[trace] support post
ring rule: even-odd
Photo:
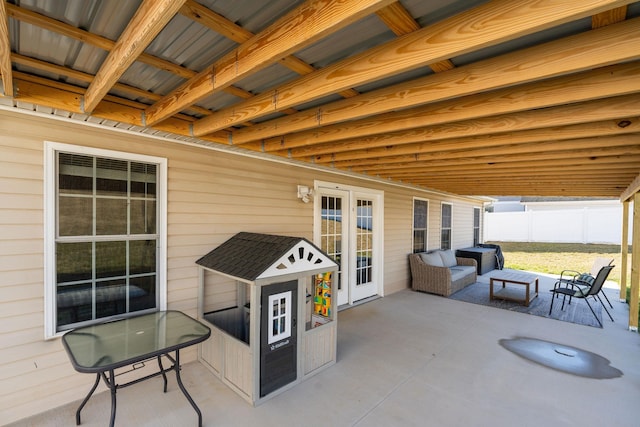
[[[622,226],[621,249],[621,272],[620,289],[619,302],[626,303],[626,295],[628,283],[628,252],[629,244],[628,246],[629,230],[629,209],[630,205],[628,199],[622,202]]]
[[[639,309],[638,305],[639,301],[640,283],[640,191],[634,194],[633,225],[632,254],[632,260],[629,309],[629,330],[634,331],[638,331],[638,319]]]

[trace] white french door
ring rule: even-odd
[[[339,306],[355,302],[382,293],[379,277],[382,271],[381,237],[382,233],[381,204],[381,194],[359,189],[341,188],[333,185],[329,187],[316,186],[316,212],[314,238],[319,247],[335,260],[340,266],[337,279],[337,302]]]

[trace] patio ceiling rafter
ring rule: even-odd
[[[2,88],[5,96],[14,96],[13,85],[13,81],[11,63],[11,50],[9,37],[8,20],[5,3],[3,0],[0,5],[0,74],[2,77]]]
[[[411,33],[378,47],[348,58],[302,78],[286,84],[200,120],[194,126],[194,135],[201,135],[276,111],[313,100],[345,87],[352,87],[414,68],[436,62],[477,49],[499,43],[511,37],[519,37],[561,23],[607,9],[603,2],[581,2],[580,6],[555,3],[494,1],[477,7],[452,18]],[[269,101],[276,93],[279,102],[275,106]],[[234,145],[249,141],[234,138]],[[333,113],[322,108],[322,115]],[[341,120],[348,120],[356,117],[345,117]],[[383,111],[370,111],[373,115]]]
[[[414,155],[423,158],[422,154],[433,153],[441,157],[454,158],[460,153],[472,153],[479,151],[488,156],[499,156],[519,151],[522,145],[537,143],[540,150],[552,150],[571,145],[578,149],[587,149],[589,141],[593,138],[635,133],[640,132],[640,118],[632,117],[630,126],[620,127],[617,120],[612,120],[546,128],[542,129],[533,129],[495,134],[476,135],[469,137],[463,137],[393,146],[389,145],[350,151],[345,151],[325,156],[315,156],[313,160],[317,163],[335,163],[348,160],[365,159],[375,160],[375,164],[384,164],[383,156]],[[621,144],[626,144],[622,141],[637,141],[636,135],[629,135],[629,138],[619,138]],[[606,144],[610,146],[615,145],[618,139],[614,138]],[[545,144],[551,143],[549,132],[553,133],[552,140],[553,146],[548,148]],[[600,145],[601,141],[597,140],[596,146]]]
[[[127,69],[137,58],[177,12],[185,0],[144,0],[120,37],[111,50],[89,86],[85,94],[83,108],[85,112],[91,112]]]
[[[279,158],[372,175],[463,195],[480,184],[467,185],[469,180],[497,173],[504,184],[498,195],[535,195],[540,186],[527,185],[521,168],[553,182],[553,169],[559,184],[545,187],[545,194],[567,195],[568,183],[583,195],[582,183],[593,183],[594,191],[618,197],[640,172],[634,145],[640,132],[640,6],[639,0],[472,0],[468,2],[396,0],[286,0],[263,3],[252,0],[225,2],[146,0],[119,9],[107,2],[77,4],[70,0],[49,3],[8,1],[3,1],[0,18],[8,23],[6,30],[0,22],[0,69],[5,107],[26,108],[151,134],[169,135],[196,143],[232,145],[234,150],[275,160]],[[551,156],[572,167],[564,171]],[[487,195],[496,187],[486,185]],[[584,175],[590,166],[594,176]]]
[[[474,135],[474,139],[481,140],[503,133],[510,133],[528,130],[537,130],[545,141],[549,136],[549,131],[554,132],[553,138],[558,138],[557,130],[570,125],[576,126],[566,130],[575,129],[578,133],[587,134],[587,129],[605,133],[604,128],[627,133],[632,131],[629,127],[620,128],[618,118],[640,115],[640,93],[566,105],[550,107],[460,121],[380,134],[376,134],[366,137],[338,141],[332,144],[325,143],[306,147],[288,149],[288,155],[294,158],[310,157],[316,162],[321,161],[320,156],[333,155],[335,159],[345,155],[352,155],[376,148],[396,149],[403,145],[446,140]],[[634,131],[638,131],[637,124],[633,123]]]
[[[621,62],[630,61],[640,58],[640,52],[636,47],[640,42],[640,18],[613,25],[497,57],[374,91],[351,98],[322,105],[320,116],[314,108],[283,118],[271,120],[251,128],[232,132],[233,144],[240,144],[284,134],[385,113],[396,110],[492,90],[537,80],[546,79]],[[232,124],[226,121],[225,126],[205,127],[201,123],[211,123],[220,115],[215,113],[194,123],[194,134],[200,135]],[[237,106],[232,112],[236,116],[240,114]],[[277,92],[281,94],[286,91],[281,87]],[[586,52],[594,53],[587,56]]]
[[[212,94],[273,63],[297,50],[367,14],[394,1],[392,0],[355,0],[348,2],[333,0],[322,1],[318,0],[305,3],[212,64],[203,71],[150,107],[146,110],[147,122],[152,125],[168,117],[203,98]],[[251,120],[248,118],[234,124]],[[274,100],[279,97],[274,94]]]

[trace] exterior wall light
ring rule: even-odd
[[[307,186],[302,185],[298,185],[297,188],[297,197],[303,201],[305,203],[309,203],[314,194],[314,190],[311,188]]]

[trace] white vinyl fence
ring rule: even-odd
[[[571,208],[556,210],[529,210],[522,212],[493,212],[484,214],[484,241],[575,243],[593,243],[620,244],[622,232],[622,204],[618,207],[605,207]],[[631,243],[632,227],[630,222],[629,227],[629,244]]]

